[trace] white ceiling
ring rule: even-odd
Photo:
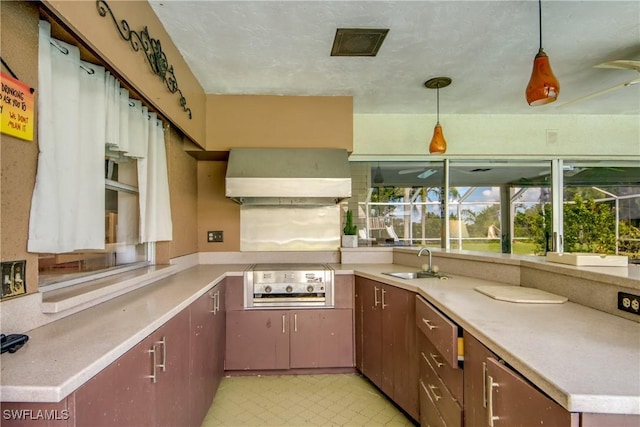
[[[558,102],[533,108],[527,105],[524,94],[538,46],[538,2],[534,0],[510,1],[231,1],[148,0],[207,94],[344,95],[354,96],[354,113],[436,113],[436,92],[422,86],[430,77],[449,76],[454,80],[451,86],[440,90],[440,113],[445,114],[640,114],[640,84],[622,88],[591,99],[562,106],[567,102],[622,83],[640,78],[640,73],[633,70],[593,68],[600,63],[617,59],[640,60],[640,1],[542,0],[543,46],[561,86]],[[330,53],[337,28],[388,28],[389,32],[376,57],[331,57]]]

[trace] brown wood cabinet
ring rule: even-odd
[[[275,370],[295,368],[353,367],[353,340],[352,309],[306,309],[304,310],[248,310],[228,311],[227,316],[227,333],[225,370]]]
[[[499,427],[522,427],[546,425],[557,427],[578,427],[580,423],[579,418],[580,414],[569,412],[534,387],[526,380],[517,373],[499,361],[498,357],[467,332],[464,333],[465,345],[464,395],[465,403],[465,426],[470,427],[482,426]]]
[[[58,404],[12,404],[23,409],[53,407],[51,414],[66,419],[50,420],[43,424],[31,422],[23,425],[71,426],[199,426],[208,410],[223,372],[224,318],[224,284],[219,284],[128,351],[69,396]],[[6,425],[22,425],[12,421]]]
[[[74,393],[76,425],[106,426],[123,425],[150,426],[162,426],[189,425],[188,395],[189,391],[189,309],[185,309],[82,386]]]
[[[415,310],[414,293],[406,290],[361,277],[356,277],[356,360],[357,368],[397,404],[416,420],[419,418],[418,359],[416,345]]]
[[[282,309],[244,310],[244,302],[242,278],[235,277],[227,288],[226,309],[227,307],[225,367],[226,371],[243,370],[277,370],[319,368],[352,368],[354,364],[353,311],[353,275],[336,275],[335,280],[335,309]]]
[[[218,285],[212,290],[203,295],[191,305],[191,316],[190,371],[191,385],[190,389],[189,410],[191,417],[190,426],[200,426],[210,407],[219,384],[224,374],[224,356],[225,334],[225,283]]]
[[[458,336],[461,329],[453,322],[419,295],[415,299],[416,311],[416,322],[418,337],[418,351],[420,362],[420,411],[421,421],[429,425],[442,425],[448,427],[463,427],[463,371],[462,366],[458,359]]]

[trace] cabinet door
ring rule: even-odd
[[[214,383],[216,353],[222,350],[216,346],[215,337],[215,320],[213,311],[215,303],[215,291],[211,290],[197,299],[190,307],[191,313],[191,339],[190,376],[191,380],[190,403],[190,411],[192,415],[191,426],[200,426],[212,402],[215,388]]]
[[[465,331],[464,334],[464,360],[463,381],[464,403],[464,423],[466,427],[486,426],[487,422],[486,373],[486,363],[487,359],[495,355],[474,337]]]
[[[383,377],[384,390],[392,397],[395,402],[415,419],[419,417],[419,387],[418,383],[419,371],[419,354],[416,342],[415,311],[415,293],[406,290],[385,285],[382,290],[382,303],[383,369],[382,373]]]
[[[189,412],[189,392],[190,382],[189,378],[190,338],[189,328],[190,318],[190,310],[186,308],[151,335],[156,345],[156,353],[158,365],[165,368],[158,368],[158,378],[155,387],[156,426],[188,426],[190,421]]]
[[[213,335],[214,345],[214,372],[212,388],[214,396],[224,374],[224,365],[226,334],[226,289],[227,279],[224,284],[218,285],[215,289],[214,297],[216,298],[214,314],[214,331]]]
[[[345,367],[353,367],[353,339],[352,310],[346,309],[325,309],[323,310],[301,310],[289,312],[290,348],[290,368]]]
[[[487,392],[487,421],[490,426],[501,427],[531,427],[543,425],[558,427],[572,427],[572,414],[566,410],[529,384],[529,383],[516,373],[493,358],[488,358],[487,363],[487,378],[486,382]]]
[[[248,310],[246,311],[227,311],[226,320],[226,347],[225,370],[248,370],[289,369],[289,327],[288,312],[280,310]]]
[[[362,307],[362,363],[361,372],[375,384],[382,389],[383,384],[382,377],[382,313],[381,302],[382,284],[366,279],[362,279],[358,278],[357,283],[359,289],[358,293],[361,299]]]
[[[76,419],[76,426],[155,426],[155,411],[154,384],[150,376],[153,370],[152,357],[149,351],[152,347],[153,339],[147,338],[135,346],[78,389],[75,393]]]

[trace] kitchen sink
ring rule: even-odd
[[[417,272],[384,272],[383,274],[398,278],[405,279],[433,278],[438,278],[442,280],[450,278],[443,274],[437,272],[429,271],[419,271]]]

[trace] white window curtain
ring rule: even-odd
[[[154,115],[150,115],[139,101],[129,100],[127,91],[103,67],[82,62],[77,47],[50,38],[50,23],[41,20],[39,28],[38,138],[39,149],[38,168],[31,206],[28,248],[30,252],[59,253],[88,249],[103,249],[105,245],[104,201],[105,197],[104,163],[106,146],[138,159],[146,178],[139,181],[140,203],[140,242],[171,240],[172,234],[163,123]]]

